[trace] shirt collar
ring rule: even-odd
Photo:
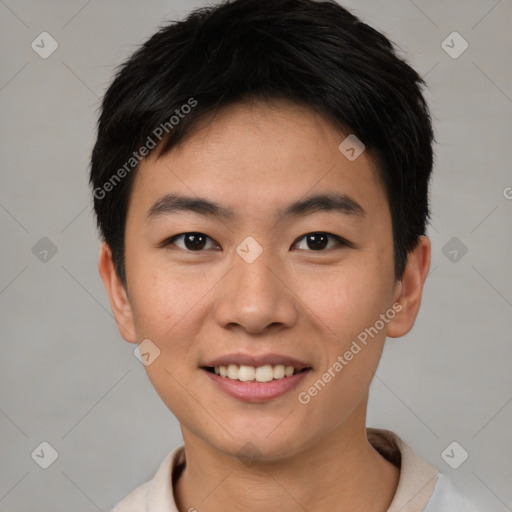
[[[400,468],[400,475],[397,489],[387,512],[423,512],[432,494],[440,472],[421,458],[398,436],[391,431],[379,429],[367,428],[368,439],[372,446],[388,460]]]

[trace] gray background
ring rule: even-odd
[[[151,478],[164,456],[182,440],[177,422],[156,395],[132,349],[118,334],[97,269],[99,242],[93,221],[87,171],[99,101],[116,67],[165,19],[177,19],[204,1],[70,1],[0,0],[0,48],[1,168],[0,213],[2,244],[0,274],[1,353],[0,364],[0,511],[106,511],[139,484]],[[511,145],[512,121],[512,0],[450,1],[343,1],[357,15],[384,32],[401,47],[413,66],[426,78],[438,145],[432,196],[433,219],[429,232],[433,245],[432,271],[425,287],[422,309],[414,331],[402,339],[389,340],[372,389],[368,425],[395,430],[423,456],[476,498],[486,512],[512,510],[512,403],[511,341],[512,335],[512,199]],[[30,46],[42,31],[48,31],[60,46],[51,56],[43,60]],[[449,468],[440,453],[455,440],[470,454],[458,469]],[[45,440],[59,453],[49,469],[43,470],[30,455]],[[469,43],[469,48],[455,60],[440,45],[455,30]],[[44,255],[45,242],[32,249],[43,236],[51,240],[58,252]],[[447,40],[453,51],[461,49],[460,42]],[[462,259],[461,243],[468,248]],[[454,460],[463,452],[456,447]]]

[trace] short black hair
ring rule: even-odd
[[[364,144],[376,167],[385,189],[392,218],[395,278],[403,276],[408,253],[416,247],[430,217],[428,191],[434,156],[432,148],[434,137],[429,109],[422,92],[425,82],[397,52],[399,48],[384,35],[365,23],[333,0],[230,0],[192,11],[184,20],[171,22],[159,28],[118,70],[102,101],[96,140],[91,159],[90,180],[94,197],[94,207],[101,236],[111,249],[117,273],[125,286],[124,239],[128,202],[138,162],[150,154],[163,155],[191,135],[199,120],[237,102],[282,99],[294,102],[322,114],[331,125],[344,134],[354,134]]]

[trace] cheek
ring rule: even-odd
[[[323,275],[319,274],[314,277],[302,276],[296,283],[298,294],[310,311],[315,314],[310,317],[318,320],[317,328],[328,334],[327,338],[335,339],[342,344],[355,337],[363,330],[373,324],[388,307],[390,290],[388,286],[379,275],[383,268],[368,266],[353,267],[343,269],[335,269]]]
[[[133,283],[133,299],[132,303],[137,339],[150,339],[159,349],[159,355],[145,370],[150,381],[164,403],[173,411],[185,410],[191,397],[184,391],[185,383],[189,382],[191,372],[195,369],[196,361],[193,357],[194,353],[192,349],[196,343],[205,312],[205,302],[200,300],[212,286],[209,280],[188,277],[177,271],[167,272],[154,265],[143,265],[141,260],[139,266],[132,265],[133,274],[138,276],[138,281]]]
[[[137,334],[163,341],[178,335],[191,323],[191,319],[200,311],[200,300],[212,286],[213,282],[199,270],[185,272],[176,268],[167,268],[141,256],[142,257],[132,259],[132,265],[127,270],[130,276],[137,276],[130,285]]]

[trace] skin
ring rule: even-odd
[[[269,103],[237,104],[221,110],[211,123],[204,123],[182,144],[157,160],[154,156],[142,162],[135,178],[127,216],[125,240],[127,290],[117,277],[108,246],[102,245],[99,267],[121,335],[132,344],[149,338],[162,352],[145,370],[160,397],[179,420],[185,444],[187,465],[174,490],[180,512],[193,507],[201,511],[250,510],[292,510],[314,512],[322,510],[386,511],[398,486],[399,470],[383,458],[367,441],[365,426],[369,386],[380,359],[385,338],[403,336],[412,328],[419,310],[423,286],[430,264],[430,239],[421,237],[401,279],[395,281],[391,217],[384,189],[367,151],[351,162],[337,148],[346,135],[338,133],[322,116],[283,100]],[[246,403],[224,394],[199,367],[215,357],[236,351],[258,354],[273,352],[294,357],[313,367],[297,388],[265,403]],[[348,348],[357,335],[372,325],[398,301],[403,309],[305,406],[296,399],[299,392],[307,390]],[[234,210],[236,217],[227,222],[186,211],[147,219],[147,211],[166,193],[201,196]],[[310,195],[334,191],[348,195],[365,209],[365,216],[345,215],[335,211],[322,211],[276,221],[276,211]],[[173,235],[197,231],[211,238],[200,252],[187,249],[183,237],[164,247],[160,244]],[[315,251],[303,235],[320,232],[340,236],[353,244],[345,247],[332,238],[326,248]],[[264,250],[250,265],[236,253],[236,247],[250,235]],[[252,465],[239,456],[251,442],[256,455]]]

